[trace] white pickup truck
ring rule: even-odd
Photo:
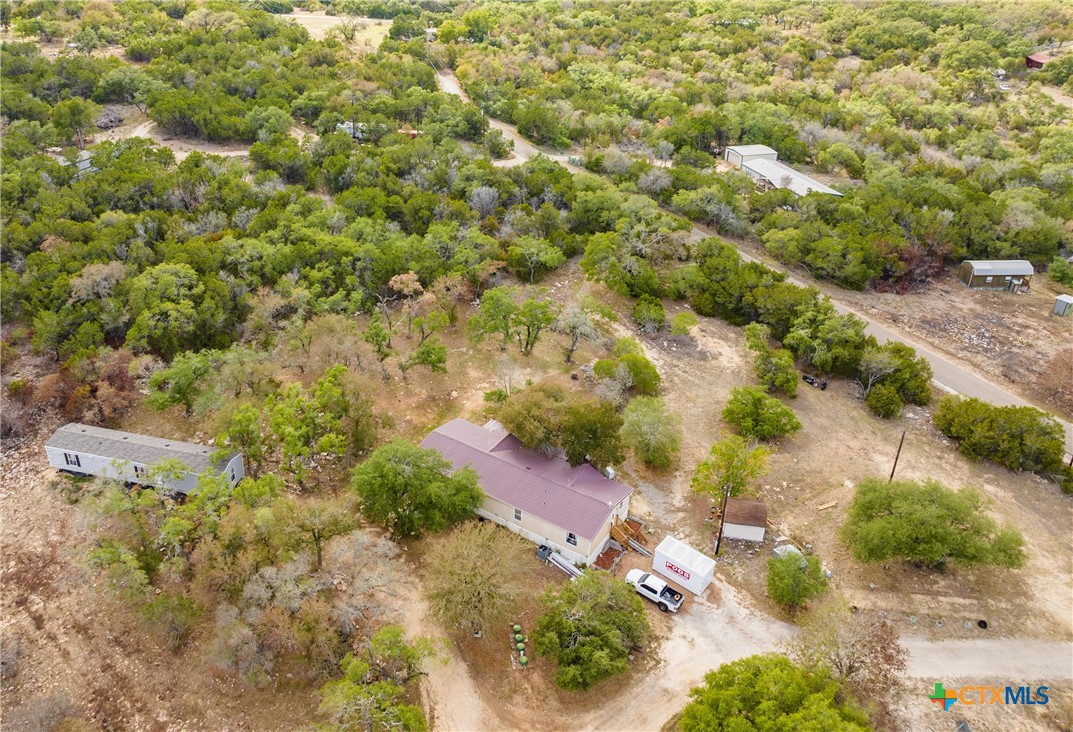
[[[664,581],[650,573],[646,573],[639,569],[633,569],[628,572],[625,578],[626,583],[634,587],[637,593],[657,604],[660,610],[664,612],[677,612],[683,603],[683,594],[676,591]]]

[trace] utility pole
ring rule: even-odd
[[[720,513],[720,523],[716,543],[715,542],[714,554],[718,555],[721,543],[725,521],[725,516],[728,500],[730,496],[730,486],[728,485],[725,490]]]
[[[888,483],[892,482],[899,459],[902,448],[906,435],[906,431],[903,431],[899,444],[896,455],[893,467],[889,478]]]

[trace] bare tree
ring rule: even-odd
[[[574,354],[583,340],[596,341],[600,335],[589,313],[578,306],[572,306],[561,314],[552,326],[554,330],[567,336],[568,343],[565,349],[565,362],[570,364]]]
[[[844,599],[835,597],[830,599],[817,608],[805,624],[800,635],[789,644],[788,652],[795,660],[810,668],[825,668],[853,690],[871,697],[876,690],[889,689],[897,685],[907,666],[908,652],[900,643],[897,631],[886,621],[879,617],[853,612]]]
[[[882,379],[898,370],[900,364],[894,354],[884,349],[873,347],[869,347],[863,354],[860,362],[858,383],[862,388],[863,396],[867,396],[875,385],[879,383]]]
[[[438,540],[435,548],[429,555],[425,584],[433,616],[447,627],[479,632],[500,616],[521,593],[526,584],[525,560],[530,546],[523,538],[493,523],[473,521],[460,526],[448,535]]]

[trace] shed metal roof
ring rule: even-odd
[[[1051,57],[1043,53],[1036,53],[1025,56],[1026,58],[1038,63],[1044,64],[1052,60]]]
[[[481,427],[461,419],[455,419],[434,430],[422,443],[422,447],[435,449],[451,462],[455,470],[470,466],[477,474],[481,488],[490,497],[588,540],[594,539],[619,503],[632,493],[632,488],[605,477],[590,464],[572,466],[563,459],[545,456],[527,449],[497,422]]]
[[[814,192],[838,196],[842,194],[817,180],[780,162],[766,159],[755,159],[743,163],[742,168],[752,171],[761,177],[770,181],[775,187],[787,189],[801,196]]]
[[[1073,295],[1061,294],[1056,297],[1056,301],[1066,303],[1073,304]]]
[[[225,459],[214,464],[210,458],[216,449],[209,446],[108,429],[79,423],[70,423],[58,429],[45,443],[45,447],[91,455],[148,466],[154,465],[165,459],[178,459],[193,472],[199,474],[210,469],[219,469],[235,456],[237,452],[230,453]]]
[[[728,146],[727,151],[733,151],[743,156],[749,156],[771,154],[777,155],[777,151],[765,145],[757,144]]]
[[[965,262],[971,266],[974,274],[987,275],[1010,275],[1017,276],[1034,275],[1034,268],[1028,260],[968,260]]]
[[[727,502],[724,517],[725,523],[756,527],[766,527],[768,511],[767,506],[763,502],[757,501],[729,498]]]

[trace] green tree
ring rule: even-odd
[[[426,366],[433,372],[446,373],[447,348],[435,338],[422,340],[410,356],[399,364],[400,369],[404,375],[414,366]]]
[[[402,627],[389,625],[378,632],[355,654],[348,654],[342,661],[343,678],[325,684],[320,690],[322,701],[319,710],[330,718],[331,730],[362,732],[425,732],[428,726],[420,707],[407,703],[405,696],[405,685],[417,676],[421,661],[432,654],[432,643],[426,639],[419,639],[412,644],[404,641]]]
[[[67,140],[77,136],[78,147],[83,150],[85,146],[85,135],[95,128],[95,122],[101,111],[101,107],[94,103],[77,97],[73,97],[57,103],[52,110],[52,123],[55,129]]]
[[[747,492],[750,483],[766,473],[769,450],[762,446],[748,444],[741,436],[730,435],[712,446],[708,460],[702,462],[698,465],[690,485],[694,492],[720,498],[727,494],[734,496]]]
[[[727,422],[737,428],[741,435],[765,441],[771,440],[796,432],[801,428],[801,424],[791,409],[756,387],[739,387],[734,389],[722,415]]]
[[[677,727],[683,732],[761,732],[765,730],[799,730],[803,732],[866,732],[870,729],[865,713],[841,701],[840,687],[827,673],[797,666],[784,656],[770,654],[753,656],[725,664],[706,675],[704,685],[690,690],[691,701],[683,712]]]
[[[853,313],[839,315],[828,299],[819,304],[800,312],[783,341],[784,345],[805,361],[824,372],[847,376],[855,373],[866,347],[873,344],[875,340],[865,334],[865,323]]]
[[[371,520],[388,528],[394,536],[406,536],[428,531],[440,531],[471,514],[482,503],[483,495],[478,485],[476,473],[469,468],[454,471],[450,462],[435,450],[417,447],[401,439],[397,439],[374,451],[352,474],[350,487],[361,499],[363,512]]]
[[[547,240],[529,236],[525,236],[517,238],[507,252],[507,259],[519,277],[527,277],[529,283],[533,283],[539,275],[541,277],[546,273],[564,264],[566,259],[561,249],[548,242]]]
[[[1068,262],[1065,258],[1058,256],[1053,259],[1047,271],[1048,277],[1052,282],[1069,288],[1073,288],[1073,263]]]
[[[377,359],[381,366],[384,380],[388,378],[385,361],[394,353],[391,342],[392,330],[390,326],[385,324],[383,319],[378,312],[372,318],[363,336],[363,340],[372,346]]]
[[[447,628],[460,628],[465,631],[482,631],[498,620],[523,595],[528,584],[527,560],[531,552],[531,545],[524,538],[491,522],[470,521],[462,524],[435,542],[433,551],[429,552],[424,585],[433,615]]]
[[[538,384],[511,395],[502,404],[496,412],[496,418],[516,437],[527,447],[547,455],[552,453],[559,444],[559,421],[562,407],[566,399],[566,393],[562,388],[551,384]]]
[[[193,412],[194,404],[206,387],[203,381],[214,367],[215,353],[211,351],[180,353],[168,367],[154,372],[149,380],[150,394],[148,403],[156,409],[165,409],[178,404],[183,405],[185,415],[189,417]]]
[[[581,401],[565,406],[561,413],[559,428],[559,441],[571,465],[578,466],[587,460],[600,469],[621,462],[624,457],[620,432],[623,425],[623,419],[611,403],[600,401]]]
[[[554,323],[555,315],[549,302],[545,301],[540,301],[530,298],[525,301],[514,314],[511,320],[522,353],[526,355],[531,354],[543,331]]]
[[[256,478],[259,474],[265,455],[265,449],[261,426],[261,411],[252,405],[246,405],[236,410],[228,417],[215,441],[222,451],[226,449],[241,451],[250,468],[250,476]]]
[[[757,354],[754,363],[754,371],[767,392],[781,391],[791,398],[795,398],[798,384],[797,374],[792,353],[785,349],[774,349],[769,346],[770,327],[757,323],[747,325],[745,330],[748,347]]]
[[[902,559],[927,568],[941,569],[951,562],[1018,568],[1025,564],[1024,539],[1016,529],[1009,527],[1000,528],[993,519],[983,513],[984,502],[977,490],[966,488],[956,492],[931,479],[921,484],[912,481],[888,482],[873,477],[859,482],[842,531],[842,537],[852,550],[855,559],[866,562]]]
[[[660,398],[639,396],[631,401],[624,410],[622,433],[623,441],[645,465],[658,469],[665,469],[671,465],[680,448],[681,440],[681,419],[675,414],[667,412],[664,401]]]
[[[789,610],[795,610],[803,606],[810,600],[826,592],[828,587],[828,580],[824,573],[819,558],[814,555],[805,556],[797,553],[789,553],[784,556],[768,558],[767,588],[769,596],[778,604]]]
[[[589,689],[602,680],[625,671],[628,665],[628,655],[643,645],[651,631],[640,599],[630,586],[604,572],[586,572],[574,581],[549,587],[543,599],[545,611],[538,621],[534,636],[536,651],[557,662],[556,683],[564,689],[573,690]]]
[[[255,107],[246,114],[246,121],[253,136],[260,142],[265,142],[276,136],[286,135],[294,123],[290,114],[280,108],[272,106]]]
[[[622,366],[629,375],[629,386],[639,395],[653,396],[658,393],[661,381],[661,377],[653,364],[641,353],[629,352],[615,358],[598,360],[594,365],[594,373],[601,379],[615,378]]]
[[[303,485],[313,466],[314,455],[320,453],[341,457],[348,449],[347,419],[351,417],[352,404],[344,389],[343,381],[348,369],[340,364],[332,367],[315,383],[312,394],[307,394],[298,383],[291,384],[279,394],[271,396],[266,402],[269,428],[275,442],[281,449],[281,463],[284,469],[293,473],[299,485]]]
[[[514,334],[514,317],[519,307],[513,297],[513,288],[507,287],[497,287],[489,290],[482,295],[478,314],[469,321],[472,336],[478,341],[486,335],[497,334],[503,336],[500,347],[503,351]]]

